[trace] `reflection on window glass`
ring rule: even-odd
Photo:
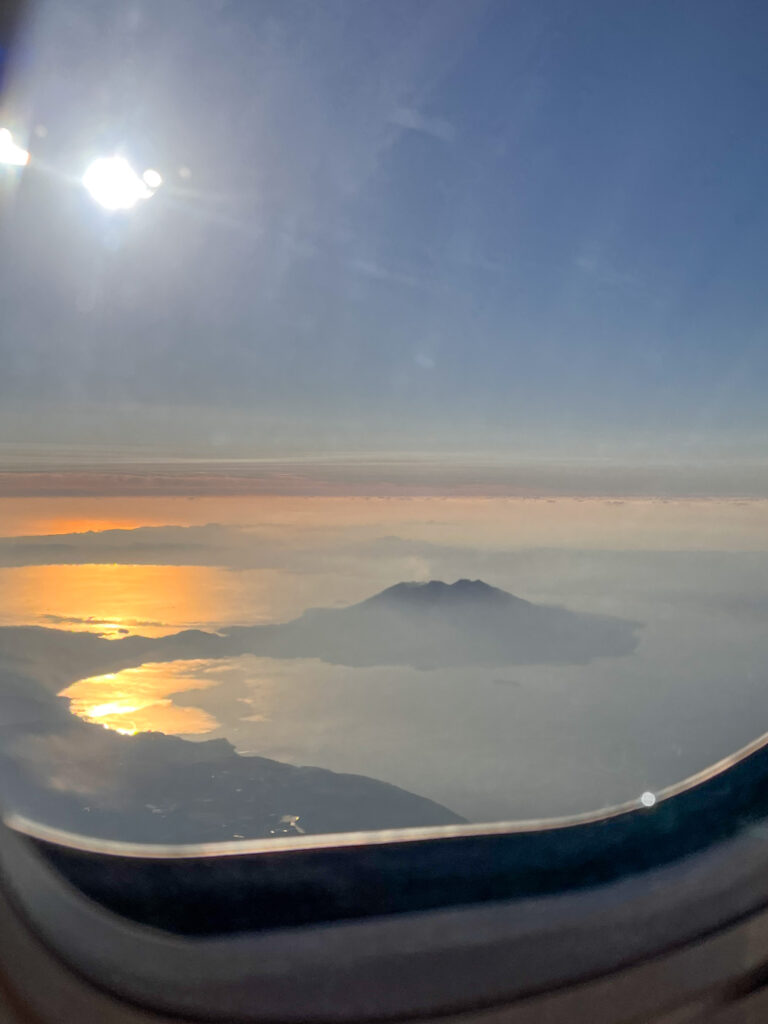
[[[0,793],[2,809],[88,836],[175,843],[546,818],[596,810],[629,800],[652,807],[656,794],[768,731],[768,443],[764,185],[768,162],[762,123],[768,89],[764,44],[768,13],[749,3],[638,4],[437,0],[248,0],[114,4],[46,1],[31,7],[4,59],[0,128]]]

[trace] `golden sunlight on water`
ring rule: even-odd
[[[216,568],[192,566],[87,564],[83,565],[38,565],[0,569],[0,622],[4,625],[39,625],[57,628],[93,631],[112,639],[131,634],[161,636],[191,627],[205,628],[268,619],[272,613],[270,592],[275,586],[276,573],[266,571],[245,575]]]
[[[207,677],[200,671],[205,662],[190,660],[171,663],[150,663],[113,673],[82,679],[63,690],[59,695],[70,699],[71,710],[86,721],[129,735],[144,731],[157,731],[172,735],[189,735],[206,733],[217,727],[218,723],[214,717],[199,708],[191,706],[179,706],[170,700],[171,696],[187,691],[204,689],[217,684],[217,680]]]

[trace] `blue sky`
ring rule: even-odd
[[[765,294],[768,67],[764,54],[768,9],[752,2],[453,2],[449,0],[187,3],[180,0],[115,7],[77,0],[68,5],[47,2],[22,44],[4,101],[5,114],[39,161],[5,187],[1,237],[0,431],[7,442],[150,445],[203,454],[261,455],[292,450],[488,451],[518,457],[759,457],[766,454],[768,355]],[[127,214],[106,215],[74,183],[91,157],[116,149],[163,174],[167,183],[155,199]]]

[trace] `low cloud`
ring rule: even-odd
[[[105,620],[103,618],[92,616],[85,617],[67,616],[52,614],[45,614],[40,616],[41,619],[52,624],[83,625],[103,626]],[[164,627],[166,623],[151,620],[129,619],[120,619],[121,623],[127,627],[147,627],[160,628]],[[127,633],[128,629],[122,629],[117,631]]]

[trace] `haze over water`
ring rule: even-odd
[[[34,625],[116,639],[127,636],[164,637],[190,628],[220,634],[230,627],[289,622],[313,607],[344,609],[402,581],[478,579],[534,603],[637,622],[637,646],[628,653],[597,655],[584,664],[547,663],[461,664],[427,668],[405,664],[396,655],[362,668],[315,656],[260,656],[258,637],[249,654],[204,658],[191,642],[180,645],[176,661],[137,658],[131,667],[105,674],[89,672],[87,658],[63,691],[80,717],[127,735],[149,730],[196,740],[226,737],[239,752],[378,778],[443,804],[470,820],[526,818],[589,810],[676,782],[768,730],[764,617],[768,606],[768,547],[763,500],[628,500],[585,498],[534,499],[447,497],[415,498],[204,497],[4,500],[5,537],[0,542],[0,625]]]

